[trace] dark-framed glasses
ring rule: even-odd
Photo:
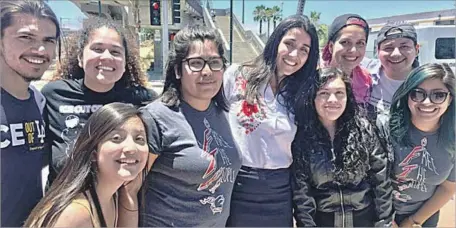
[[[223,58],[221,57],[216,57],[210,58],[206,60],[200,57],[195,57],[193,58],[189,58],[182,60],[186,62],[187,62],[188,65],[191,71],[195,72],[199,72],[203,70],[207,63],[211,71],[219,71],[224,69],[225,67],[225,62]]]
[[[420,103],[426,100],[427,97],[429,97],[430,101],[435,104],[441,104],[446,101],[447,98],[450,94],[450,92],[440,91],[432,91],[428,94],[424,89],[418,88],[412,90],[409,94],[411,100]]]

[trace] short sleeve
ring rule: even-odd
[[[447,181],[456,182],[456,176],[455,171],[456,173],[455,165],[455,161],[453,158],[452,166],[453,164],[453,168],[452,168],[450,173],[447,179]]]
[[[229,103],[231,103],[232,96],[234,95],[236,77],[239,72],[239,67],[241,67],[237,64],[234,64],[227,68],[228,69],[224,72],[223,79],[224,93],[226,98]]]
[[[147,134],[147,140],[150,152],[154,154],[160,155],[162,152],[162,138],[163,136],[159,128],[159,126],[156,120],[149,111],[146,105],[146,107],[141,108],[139,109],[142,117],[145,123],[146,130]]]

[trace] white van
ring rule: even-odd
[[[456,71],[456,54],[455,50],[456,40],[456,29],[455,25],[434,25],[430,26],[415,26],[417,34],[418,44],[420,45],[420,49],[418,57],[420,64],[433,63],[448,63],[452,68],[455,73]],[[366,57],[371,58],[377,58],[377,39],[378,31],[370,33],[366,50]]]

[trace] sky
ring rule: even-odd
[[[367,19],[412,13],[451,9],[455,9],[456,0],[364,0],[352,0],[348,1],[338,0],[307,0],[304,11],[304,15],[310,15],[311,11],[321,12],[320,19],[321,23],[330,24],[336,16],[347,13],[355,13],[360,15]],[[253,21],[253,12],[256,6],[264,4],[267,7],[272,7],[276,5],[280,7],[283,1],[283,16],[285,17],[296,13],[298,2],[297,0],[245,0],[245,26],[253,30],[258,30],[258,23]],[[76,28],[80,26],[81,20],[84,16],[74,4],[67,0],[50,0],[49,4],[60,19],[64,27]],[[233,0],[234,12],[240,21],[242,16],[242,0]],[[230,7],[230,0],[212,0],[214,8],[219,8],[224,9]]]

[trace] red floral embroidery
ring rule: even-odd
[[[242,107],[241,109],[244,114],[249,117],[252,116],[253,113],[257,113],[258,111],[258,106],[257,104],[253,105],[249,104],[248,102],[244,100],[242,103]],[[252,117],[251,120],[253,120]]]
[[[235,92],[236,90],[236,96],[238,99],[238,105],[236,109],[238,119],[239,123],[245,130],[245,134],[249,134],[256,130],[257,128],[266,117],[266,113],[264,107],[265,105],[263,101],[261,96],[255,100],[253,104],[249,104],[245,99],[245,95],[247,80],[240,75],[237,75],[235,84],[236,86]]]

